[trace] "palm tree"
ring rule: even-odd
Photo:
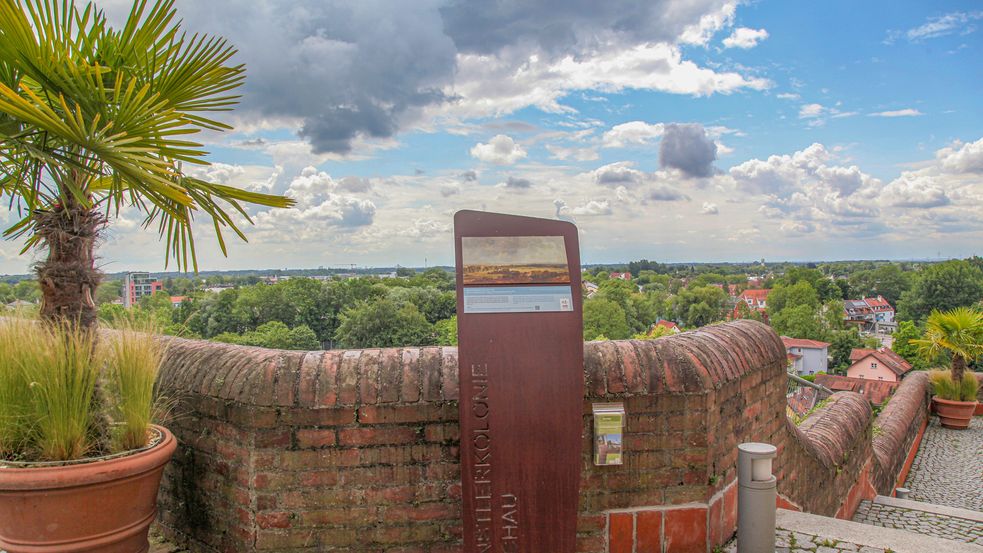
[[[947,354],[951,356],[950,370],[953,381],[957,387],[961,383],[968,363],[983,354],[983,312],[965,307],[959,307],[946,312],[932,311],[927,320],[924,338],[910,340],[909,343],[917,346],[920,354],[927,359],[935,359],[942,355]]]
[[[104,14],[90,3],[80,10],[72,0],[0,0],[0,198],[5,198],[21,218],[3,232],[6,237],[25,238],[25,249],[47,249],[47,256],[34,267],[42,292],[42,318],[71,322],[87,329],[96,323],[95,291],[101,278],[95,266],[95,247],[101,233],[122,208],[136,208],[144,217],[144,226],[155,226],[166,245],[166,259],[186,270],[189,265],[198,270],[191,224],[197,211],[210,217],[221,249],[227,253],[221,230],[226,227],[245,240],[238,221],[251,222],[243,204],[288,207],[293,201],[283,197],[251,192],[190,177],[182,169],[182,164],[207,165],[202,144],[187,139],[202,130],[223,131],[231,127],[206,116],[211,112],[229,111],[239,98],[232,93],[244,80],[244,66],[229,64],[236,51],[222,38],[184,34],[175,20],[174,0],[136,0],[121,31],[108,26]]]

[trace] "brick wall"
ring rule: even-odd
[[[160,381],[161,388],[179,401],[178,417],[168,424],[181,442],[174,461],[166,471],[160,497],[160,519],[165,532],[197,551],[331,551],[411,553],[460,551],[460,481],[457,414],[457,353],[455,348],[411,348],[355,351],[291,352],[173,339]],[[840,393],[800,428],[793,427],[785,415],[785,348],[769,327],[752,321],[736,321],[653,341],[592,342],[585,345],[584,441],[578,545],[579,552],[707,551],[732,536],[736,521],[736,444],[746,441],[766,441],[780,447],[776,467],[782,504],[830,515],[851,511],[850,503],[886,481],[907,454],[911,431],[925,416],[922,408],[886,408],[872,442],[871,410],[856,393]],[[627,414],[624,466],[594,467],[591,461],[591,402],[624,401]],[[924,390],[907,391],[896,395],[907,404],[924,404]],[[881,435],[893,440],[877,446]]]

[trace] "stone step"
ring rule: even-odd
[[[944,516],[966,519],[971,521],[983,523],[983,512],[943,505],[939,505],[925,502],[878,495],[874,499],[872,503],[905,509],[922,511],[939,515]]]
[[[776,524],[778,528],[810,536],[815,536],[840,543],[856,545],[858,549],[866,547],[873,550],[890,551],[897,553],[983,553],[983,546],[924,535],[909,531],[870,525],[811,514],[779,509],[776,514]]]

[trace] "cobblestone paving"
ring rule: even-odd
[[[974,417],[968,430],[949,430],[940,426],[938,418],[933,416],[926,430],[906,483],[911,492],[909,499],[983,512],[983,417]]]
[[[803,533],[785,530],[776,529],[776,553],[834,553],[847,552],[870,553],[890,553],[889,550],[839,541]],[[724,553],[736,553],[737,549],[735,538],[724,547]]]
[[[853,521],[872,525],[911,531],[921,534],[970,543],[983,545],[983,523],[921,511],[873,503],[866,500],[861,502],[855,515]]]

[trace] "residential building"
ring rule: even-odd
[[[899,355],[886,347],[879,349],[852,349],[850,357],[851,365],[847,370],[847,377],[868,380],[892,382],[899,382],[906,373],[912,369],[912,365]]]
[[[821,372],[826,372],[828,368],[828,351],[829,343],[814,340],[790,338],[783,336],[781,338],[786,348],[792,371],[799,375],[811,375]]]
[[[881,295],[874,298],[862,298],[858,300],[844,300],[845,321],[849,324],[856,325],[861,331],[872,332],[877,332],[881,330],[888,332],[896,327],[895,318],[895,310]]]
[[[754,312],[759,312],[763,317],[767,321],[767,298],[770,292],[770,289],[749,289],[744,291],[737,297],[737,301],[733,311],[733,319],[740,319],[739,309],[742,302],[750,309]]]
[[[585,298],[591,298],[597,293],[599,288],[597,284],[589,281],[582,281],[582,285]]]
[[[170,296],[170,299],[172,307],[178,307],[188,299],[187,296]]]
[[[845,376],[823,374],[815,376],[815,383],[826,387],[834,391],[852,391],[861,394],[873,405],[881,405],[892,395],[900,383],[886,381],[862,379]]]
[[[123,306],[129,308],[136,304],[139,299],[145,296],[149,296],[159,291],[163,291],[163,283],[146,272],[135,272],[124,275],[122,291]]]
[[[681,330],[677,324],[671,321],[665,320],[663,319],[654,324],[653,327],[662,327],[667,329],[671,331],[675,334],[681,333]]]
[[[609,278],[614,279],[618,279],[628,281],[632,281],[632,276],[630,272],[612,272],[609,274]]]

